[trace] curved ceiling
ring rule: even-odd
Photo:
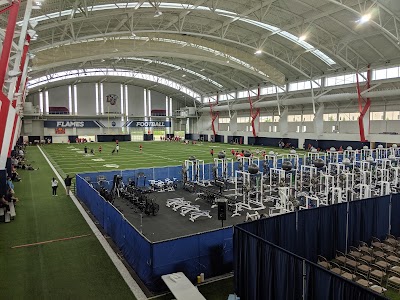
[[[31,42],[30,52],[36,55],[32,60],[32,71],[29,75],[34,78],[63,71],[90,68],[122,69],[156,75],[178,83],[202,95],[247,88],[266,83],[281,85],[288,80],[311,78],[336,71],[357,70],[369,64],[382,65],[391,61],[400,60],[399,34],[400,30],[400,0],[235,0],[231,1],[201,0],[139,1],[135,2],[95,0],[42,0],[41,9],[32,11],[32,18],[38,38]],[[150,87],[161,92],[167,92],[161,87],[149,83]],[[255,54],[258,49],[261,53]]]

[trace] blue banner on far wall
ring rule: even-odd
[[[126,127],[171,127],[171,122],[169,121],[129,121],[128,123],[127,121]]]
[[[103,127],[105,126],[97,121],[73,121],[69,120],[67,121],[63,120],[65,121],[44,121],[44,127],[49,128],[94,128]]]

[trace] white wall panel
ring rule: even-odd
[[[68,108],[69,104],[68,103],[68,86],[62,86],[60,87],[52,88],[48,90],[49,100],[49,106],[52,107],[64,107]]]
[[[144,105],[143,101],[144,97],[144,95],[143,88],[135,86],[130,86],[129,84],[128,89],[128,113],[129,117],[135,116],[136,117],[143,117]],[[165,95],[164,98],[165,100]]]
[[[95,83],[83,83],[77,85],[77,92],[78,100],[77,98],[78,111],[78,115],[96,115]]]

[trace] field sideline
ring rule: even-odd
[[[266,152],[273,151],[282,154],[289,153],[289,149],[280,149],[276,147],[269,147],[242,145],[235,145],[205,142],[196,144],[185,144],[177,142],[119,142],[120,148],[119,153],[111,153],[115,146],[114,142],[108,143],[65,144],[54,144],[42,146],[42,149],[47,153],[53,164],[62,176],[69,174],[73,175],[77,173],[102,171],[111,170],[119,170],[181,165],[183,161],[193,155],[207,163],[211,163],[213,159],[210,153],[210,149],[214,149],[214,158],[221,151],[226,151],[227,157],[232,157],[230,150],[248,150],[253,151],[257,149],[261,152],[265,150]],[[84,155],[84,149],[86,145],[88,149],[88,153],[93,148],[95,155]],[[101,144],[103,153],[99,153],[98,149]],[[139,145],[143,145],[143,150],[139,151]],[[302,154],[305,152],[300,150],[298,153]]]

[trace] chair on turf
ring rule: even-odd
[[[376,258],[375,259],[381,258],[385,258],[386,257],[386,253],[384,249],[382,248],[375,247],[377,248],[373,248],[372,252],[372,256]]]
[[[331,265],[326,258],[320,255],[318,255],[318,261],[317,263],[323,267],[327,269],[330,269],[331,267]]]
[[[385,240],[384,239],[384,243],[389,245],[395,248],[398,248],[400,245],[400,241],[395,236],[388,234]]]
[[[353,256],[354,258],[358,259],[362,256],[362,252],[357,248],[353,246],[350,246],[350,250],[349,255]]]
[[[372,285],[372,283],[367,279],[369,278],[363,275],[359,275],[359,277],[356,281],[356,283],[357,283],[363,286],[364,287],[368,287]]]
[[[358,265],[356,267],[356,274],[366,277],[368,280],[370,273],[370,272],[372,269],[369,263],[368,262],[361,259],[358,261]]]
[[[378,257],[376,261],[375,260],[375,264],[382,268],[386,273],[389,268],[390,268],[391,264],[387,261],[385,257]]]
[[[391,288],[397,291],[398,292],[400,292],[400,278],[396,275],[398,274],[390,272],[388,275],[387,282],[386,286]]]
[[[338,264],[334,262],[330,262],[331,267],[330,270],[331,271],[336,274],[340,275],[342,273],[341,268]]]
[[[374,247],[381,248],[385,246],[385,244],[380,241],[381,240],[375,237],[372,237],[372,241],[371,243],[372,247]]]
[[[336,254],[335,259],[337,262],[339,264],[344,266],[346,263],[347,258],[346,257],[344,253],[338,250],[336,250]]]
[[[400,265],[400,259],[395,252],[391,251],[387,250],[389,251],[386,251],[387,257],[386,255],[386,259],[390,264],[395,265]]]
[[[345,267],[341,269],[342,271],[342,273],[340,275],[345,278],[352,281],[355,281],[357,277],[354,273],[354,272],[349,269]]]
[[[370,280],[378,284],[378,285],[382,285],[383,281],[383,280],[386,276],[387,275],[384,269],[379,266],[375,264],[371,266],[374,267],[370,273]]]

